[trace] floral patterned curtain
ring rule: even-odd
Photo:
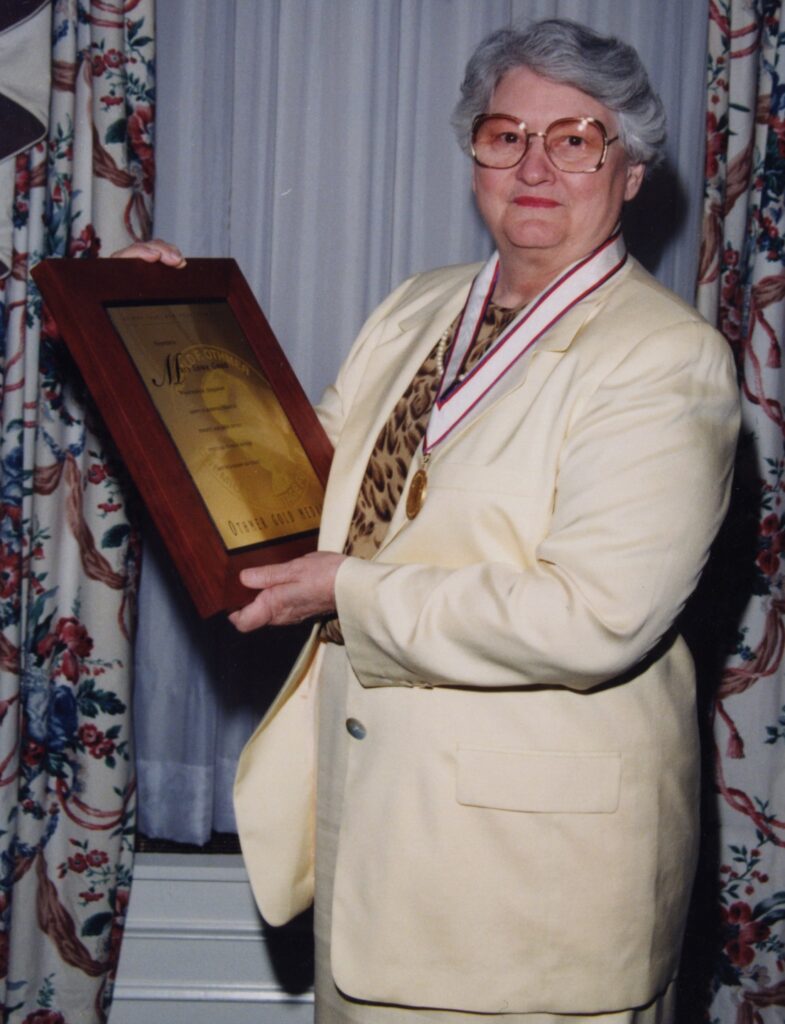
[[[709,1020],[726,1024],[772,1024],[783,1020],[785,989],[785,600],[782,557],[785,550],[785,382],[780,351],[785,331],[785,8],[782,0],[710,0],[707,164],[703,238],[698,296],[701,312],[721,327],[736,351],[742,388],[744,424],[737,474],[735,506],[726,546],[725,585],[732,581],[740,608],[728,602],[732,652],[713,700],[714,765],[718,807],[714,897],[720,901]]]
[[[43,61],[51,76],[47,137],[10,158],[15,175],[11,215],[10,273],[0,284],[3,361],[0,449],[0,983],[4,1021],[49,1024],[106,1021],[131,880],[135,805],[129,710],[130,650],[138,543],[127,522],[124,484],[66,353],[46,317],[28,272],[44,256],[95,258],[149,233],[152,201],[153,0],[55,0],[51,4],[9,0],[3,8],[18,8],[20,30],[36,5],[47,19],[43,54],[26,50],[24,65],[33,77]],[[24,91],[23,68],[13,87]]]

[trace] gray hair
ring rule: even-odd
[[[477,115],[488,112],[493,91],[507,72],[518,67],[525,67],[552,81],[572,86],[593,97],[614,112],[617,118],[619,138],[629,158],[635,163],[654,165],[662,158],[665,139],[665,114],[661,100],[652,87],[636,49],[614,37],[603,36],[573,21],[553,18],[534,23],[523,30],[506,28],[495,31],[481,42],[469,60],[461,88],[462,97],[454,109],[452,123],[462,149],[470,154],[472,122]]]

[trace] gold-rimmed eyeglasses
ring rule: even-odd
[[[553,122],[542,132],[530,132],[525,123],[510,115],[491,113],[477,116],[472,124],[472,157],[483,168],[506,169],[516,166],[528,151],[530,138],[542,138],[546,155],[557,169],[569,173],[592,173],[598,171],[605,162],[608,148],[619,136],[609,138],[602,122],[592,117],[561,118]]]

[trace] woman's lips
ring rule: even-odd
[[[513,200],[514,204],[522,207],[545,208],[554,208],[560,205],[557,201],[545,197],[527,196],[518,196]]]

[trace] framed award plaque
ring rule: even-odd
[[[254,595],[238,582],[242,567],[286,560],[315,549],[324,490],[332,455],[331,445],[255,298],[234,259],[191,259],[182,270],[136,259],[44,260],[32,274],[200,615],[205,617],[246,604]]]

